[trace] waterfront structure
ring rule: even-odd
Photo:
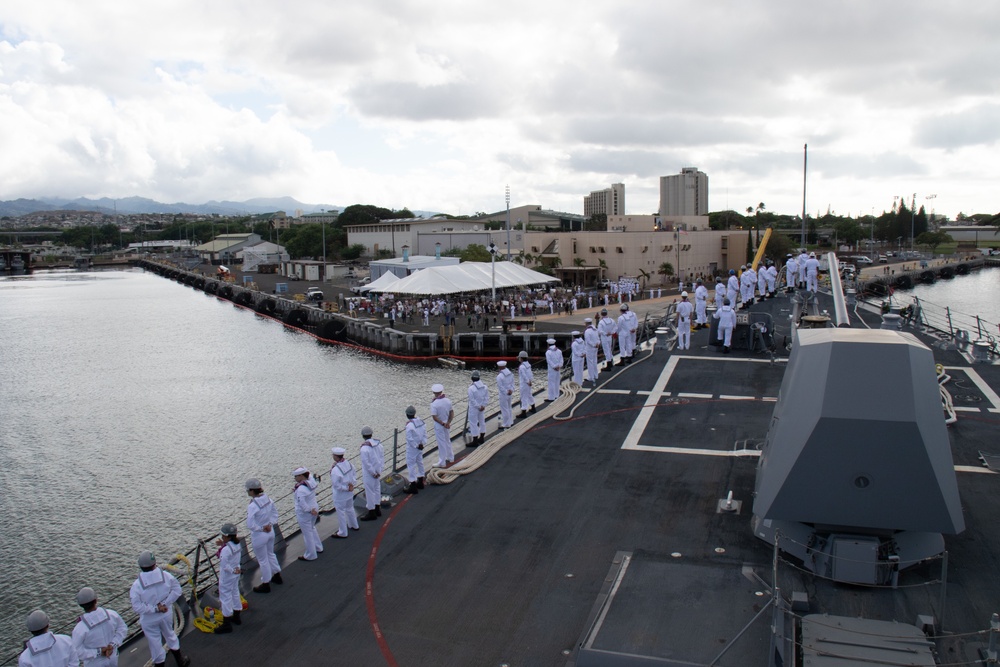
[[[623,183],[616,183],[605,189],[592,192],[583,199],[584,210],[584,217],[589,219],[596,215],[616,216],[625,214],[625,188]]]
[[[404,248],[403,257],[378,260],[373,261],[369,264],[371,272],[370,276],[372,281],[376,280],[386,273],[391,273],[399,278],[403,278],[423,269],[434,267],[459,265],[460,259],[456,257],[409,255],[409,248]]]
[[[671,263],[674,277],[687,281],[696,276],[708,276],[737,267],[745,261],[747,230],[654,231],[648,228],[642,231],[593,231],[566,233],[548,232],[527,232],[525,239],[525,256],[531,259],[525,264],[531,267],[548,266],[554,271],[554,275],[568,283],[588,287],[596,286],[601,279],[640,278],[648,285],[669,284],[668,276],[657,273],[664,263]]]
[[[694,167],[687,167],[682,169],[679,175],[664,176],[660,178],[660,205],[659,212],[661,216],[686,215],[705,215],[709,214],[708,199],[708,176]]]
[[[446,252],[453,249],[463,250],[474,244],[481,245],[488,248],[491,243],[498,249],[497,259],[506,258],[507,244],[507,233],[505,229],[479,229],[472,230],[428,232],[418,231],[415,250],[415,254],[426,255],[438,252]],[[518,229],[511,232],[511,252],[515,257],[523,251],[524,230]]]
[[[367,224],[345,226],[348,236],[348,245],[360,244],[364,246],[366,255],[375,257],[382,253],[387,253],[392,257],[400,256],[403,245],[412,249],[417,247],[417,235],[435,232],[478,231],[484,228],[483,220],[453,219],[437,216],[429,219],[417,218],[409,218],[380,220]]]
[[[260,243],[262,239],[259,235],[252,233],[242,233],[240,234],[221,234],[217,236],[210,242],[200,245],[195,248],[202,260],[215,264],[233,262],[236,258],[237,252]]]

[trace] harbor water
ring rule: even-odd
[[[136,555],[147,548],[167,559],[215,533],[224,520],[245,520],[244,480],[257,476],[276,498],[292,490],[292,470],[301,465],[325,473],[330,467],[330,446],[341,445],[356,453],[362,425],[371,425],[377,435],[390,440],[393,428],[403,425],[405,407],[413,403],[421,416],[428,413],[431,383],[442,382],[451,395],[465,395],[466,373],[393,363],[345,348],[318,344],[313,338],[172,281],[136,270],[100,272],[53,272],[0,280],[0,485],[2,522],[0,560],[5,576],[0,592],[0,662],[16,651],[26,636],[22,620],[33,608],[45,608],[56,626],[78,616],[74,593],[84,585],[94,586],[103,599],[126,590],[136,575]]]

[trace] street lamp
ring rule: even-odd
[[[505,188],[506,214],[507,244],[507,261],[511,261],[511,243],[510,232],[511,228],[510,213],[510,188],[508,184]]]

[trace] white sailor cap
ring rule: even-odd
[[[89,587],[83,587],[78,593],[76,597],[77,604],[81,606],[87,605],[97,600],[95,591]]]
[[[31,632],[39,632],[49,625],[49,620],[47,615],[41,609],[36,609],[29,614],[26,619],[26,627]]]
[[[580,334],[581,333],[577,330],[573,330],[575,331],[571,331],[571,335],[575,336],[579,336]]]
[[[298,467],[292,472],[293,476],[306,475],[308,475],[309,471],[306,468],[302,467]]]
[[[556,344],[556,340],[552,338],[548,338],[545,342],[549,345],[554,345]]]
[[[332,448],[331,449],[331,453],[336,456],[343,456],[346,454],[346,450],[344,448],[340,447],[334,447]]]
[[[682,291],[680,295],[682,298],[686,298],[688,297],[688,293],[685,289],[685,291]]]
[[[507,366],[507,362],[504,360],[499,360],[496,365],[500,368],[504,368]]]
[[[432,393],[441,393],[445,390],[442,384],[434,384],[431,388]]]
[[[590,324],[593,322],[592,318],[588,317],[584,319],[584,323],[586,324]]]

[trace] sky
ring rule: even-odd
[[[508,185],[511,203],[582,214],[585,194],[624,182],[627,214],[654,214],[659,206],[659,178],[693,166],[709,175],[709,210],[744,210],[763,201],[767,210],[795,215],[803,209],[803,145],[809,146],[806,209],[810,214],[866,215],[892,209],[896,197],[945,215],[1000,212],[1000,8],[989,2],[794,0],[622,1],[514,0],[499,4],[463,0],[407,1],[142,0],[3,0],[0,14],[0,198],[139,196],[170,203],[290,196],[308,204],[364,204],[462,214],[502,210]]]

